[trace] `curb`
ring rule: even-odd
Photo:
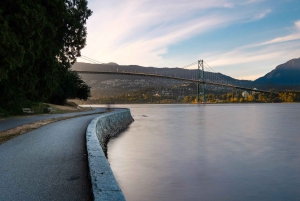
[[[98,117],[94,118],[88,126],[86,133],[86,137],[88,160],[91,180],[92,186],[92,190],[94,197],[94,201],[105,201],[116,200],[125,201],[125,198],[115,178],[108,162],[103,151],[103,147],[107,141],[110,137],[116,134],[121,130],[125,128],[134,121],[132,117],[129,109],[116,109],[112,112],[106,113]]]

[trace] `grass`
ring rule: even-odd
[[[31,108],[29,109],[35,113],[30,114],[24,113],[23,114],[21,110],[19,115],[7,115],[9,114],[5,111],[0,109],[0,120],[2,119],[15,117],[28,116],[39,114],[50,114],[48,113],[55,114],[60,114],[76,112],[92,110],[89,108],[85,108],[79,107],[76,103],[68,101],[67,102],[65,105],[58,105],[47,103],[32,103],[26,107],[23,108]],[[48,108],[51,107],[52,109],[51,113],[50,111],[49,113]]]

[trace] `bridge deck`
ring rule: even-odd
[[[262,90],[254,90],[250,88],[232,85],[230,84],[221,83],[199,80],[182,78],[178,77],[168,76],[156,74],[139,73],[133,72],[109,72],[105,71],[101,72],[97,71],[76,71],[77,73],[84,74],[100,74],[119,75],[140,76],[147,77],[151,77],[165,79],[179,80],[182,81],[195,83],[202,84],[213,85],[227,87],[232,88],[245,90],[250,91],[254,91],[264,93],[273,93],[268,91]]]

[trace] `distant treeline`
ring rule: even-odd
[[[212,93],[206,95],[206,102],[215,103],[245,103],[249,102],[266,103],[270,103],[291,102],[300,102],[300,92],[281,92],[277,93],[273,92],[275,93],[257,93],[248,95],[248,97],[244,97],[240,94],[231,93],[227,93],[220,95],[216,95]],[[185,103],[196,103],[197,101],[197,97],[195,96],[185,96],[182,102]],[[203,101],[202,97],[200,97],[200,101],[202,102]]]
[[[108,97],[96,98],[92,98],[87,101],[79,101],[76,103],[83,104],[133,104],[150,103],[159,104],[182,103],[196,103],[197,99],[196,95],[180,96],[158,96],[154,94],[151,88],[139,90],[133,93],[114,96]],[[278,102],[276,103],[283,102],[300,102],[300,91],[298,92],[293,92],[265,93],[257,93],[248,95],[246,98],[241,95],[243,94],[231,93],[219,94],[217,95],[213,93],[206,94],[206,101],[210,103],[245,103],[250,102],[265,103]],[[202,97],[200,97],[200,101],[203,102]]]
[[[30,107],[33,103],[40,102],[48,102],[60,104],[64,103],[67,98],[71,98],[88,99],[90,90],[76,73],[70,71],[71,65],[75,63],[76,57],[80,56],[80,50],[85,46],[87,33],[85,25],[88,18],[93,12],[87,8],[87,0],[38,0],[32,1],[12,0],[1,0],[0,5],[0,114],[17,114],[21,112],[23,107]]]
[[[300,102],[300,92],[297,92],[293,91],[295,92],[291,92],[265,93],[259,93],[251,94],[247,97],[242,97],[242,95],[240,94],[236,94],[228,93],[218,96],[213,95],[215,94],[208,94],[206,97],[207,101],[214,102],[221,102],[236,103],[241,102],[239,103],[248,102],[258,102],[262,103],[275,102]]]

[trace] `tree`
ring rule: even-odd
[[[183,103],[191,103],[195,101],[195,97],[193,96],[185,96],[183,100]]]
[[[247,99],[248,99],[249,102],[253,102],[255,100],[254,96],[250,94]]]
[[[87,33],[85,24],[92,11],[88,9],[86,0],[29,0],[25,1],[21,0],[2,0],[0,3],[0,92],[2,96],[0,98],[0,106],[9,110],[13,108],[20,108],[23,103],[29,101],[44,101],[56,94],[62,80],[57,78],[61,76],[61,72],[68,74],[68,70],[76,60],[76,57],[80,56],[80,51],[85,45]]]
[[[49,102],[57,104],[64,104],[67,98],[72,98],[70,99],[78,98],[83,100],[87,100],[90,95],[90,87],[85,84],[81,79],[76,72],[71,71],[63,69],[61,69],[66,71],[67,72],[62,72],[61,77],[57,78],[59,83],[55,91],[49,99],[48,98]]]

